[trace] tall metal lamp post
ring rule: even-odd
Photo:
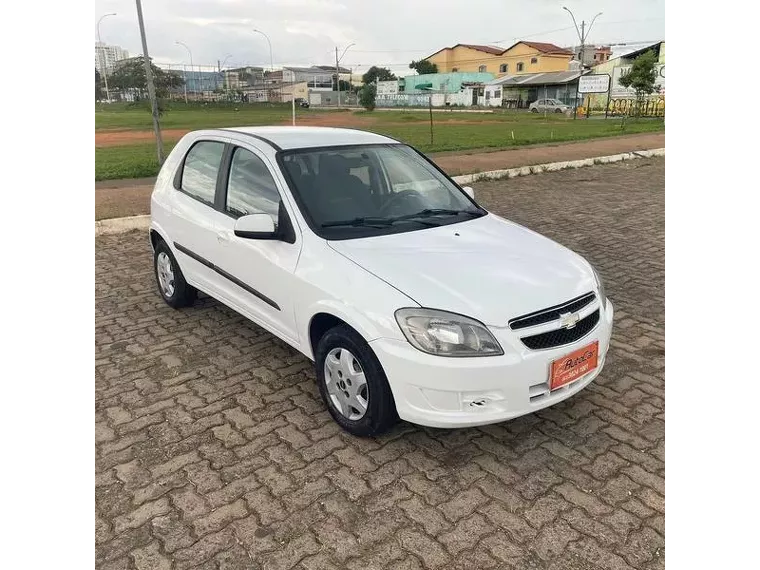
[[[340,108],[340,98],[341,100],[340,93],[341,93],[340,86],[340,82],[339,63],[349,48],[355,45],[355,43],[350,43],[344,50],[340,57],[338,57],[338,49],[337,45],[335,49],[336,59],[336,83],[338,99],[337,103]]]
[[[180,41],[176,41],[175,44],[183,46],[188,52],[190,61],[191,73],[191,77],[193,73],[193,60],[191,51],[189,47],[184,43]],[[185,90],[185,98],[187,104],[187,93]]]
[[[596,14],[589,25],[587,31],[585,28],[585,21],[582,21],[580,29],[579,29],[575,18],[571,10],[570,10],[565,6],[561,7],[570,14],[580,41],[580,67],[581,75],[583,74],[585,42],[597,17],[602,15],[602,11]],[[574,105],[574,111],[573,115],[575,119],[577,114],[578,95],[578,91],[576,88],[576,95]],[[588,117],[588,110],[587,115]]]
[[[115,13],[109,13],[104,15],[98,20],[97,25],[98,42],[101,50],[101,56],[103,56],[98,59],[101,61],[101,67],[102,69],[106,92],[106,99],[110,104],[110,95],[107,78],[108,71],[107,67],[107,59],[105,55],[105,49],[102,43],[100,31],[100,24],[103,19],[107,17],[118,15]]]

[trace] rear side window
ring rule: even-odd
[[[214,205],[217,178],[224,150],[224,143],[212,141],[202,141],[195,144],[186,155],[181,180],[181,189],[186,193],[211,206]]]

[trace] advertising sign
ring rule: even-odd
[[[582,94],[597,93],[605,93],[608,91],[610,83],[610,76],[607,74],[601,74],[597,75],[589,75],[581,76],[579,80],[578,93]]]

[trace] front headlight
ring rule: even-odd
[[[604,284],[602,279],[600,275],[596,269],[592,267],[597,284],[598,288],[598,293],[600,300],[600,302],[605,309],[607,304],[607,299]]]
[[[481,356],[494,356],[503,354],[503,350],[493,336],[482,323],[464,316],[439,310],[415,308],[404,308],[396,311],[395,317],[402,331],[409,342],[420,351],[439,356],[458,357]]]

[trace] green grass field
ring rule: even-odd
[[[296,122],[352,127],[388,135],[408,143],[427,153],[484,148],[506,148],[540,143],[569,141],[664,130],[664,122],[660,120],[627,121],[623,130],[619,119],[574,119],[560,115],[531,114],[526,111],[500,111],[493,113],[433,113],[433,140],[431,144],[428,113],[417,111],[364,111],[299,109]],[[161,118],[162,129],[194,129],[241,125],[289,124],[291,113],[290,105],[178,105],[174,104]],[[147,177],[157,174],[158,168],[154,142],[139,142],[114,146],[96,146],[95,180]],[[136,108],[123,105],[102,105],[96,107],[96,137],[109,131],[148,131],[152,129],[151,118],[147,108]],[[176,141],[176,136],[166,138],[165,147],[167,153]]]

